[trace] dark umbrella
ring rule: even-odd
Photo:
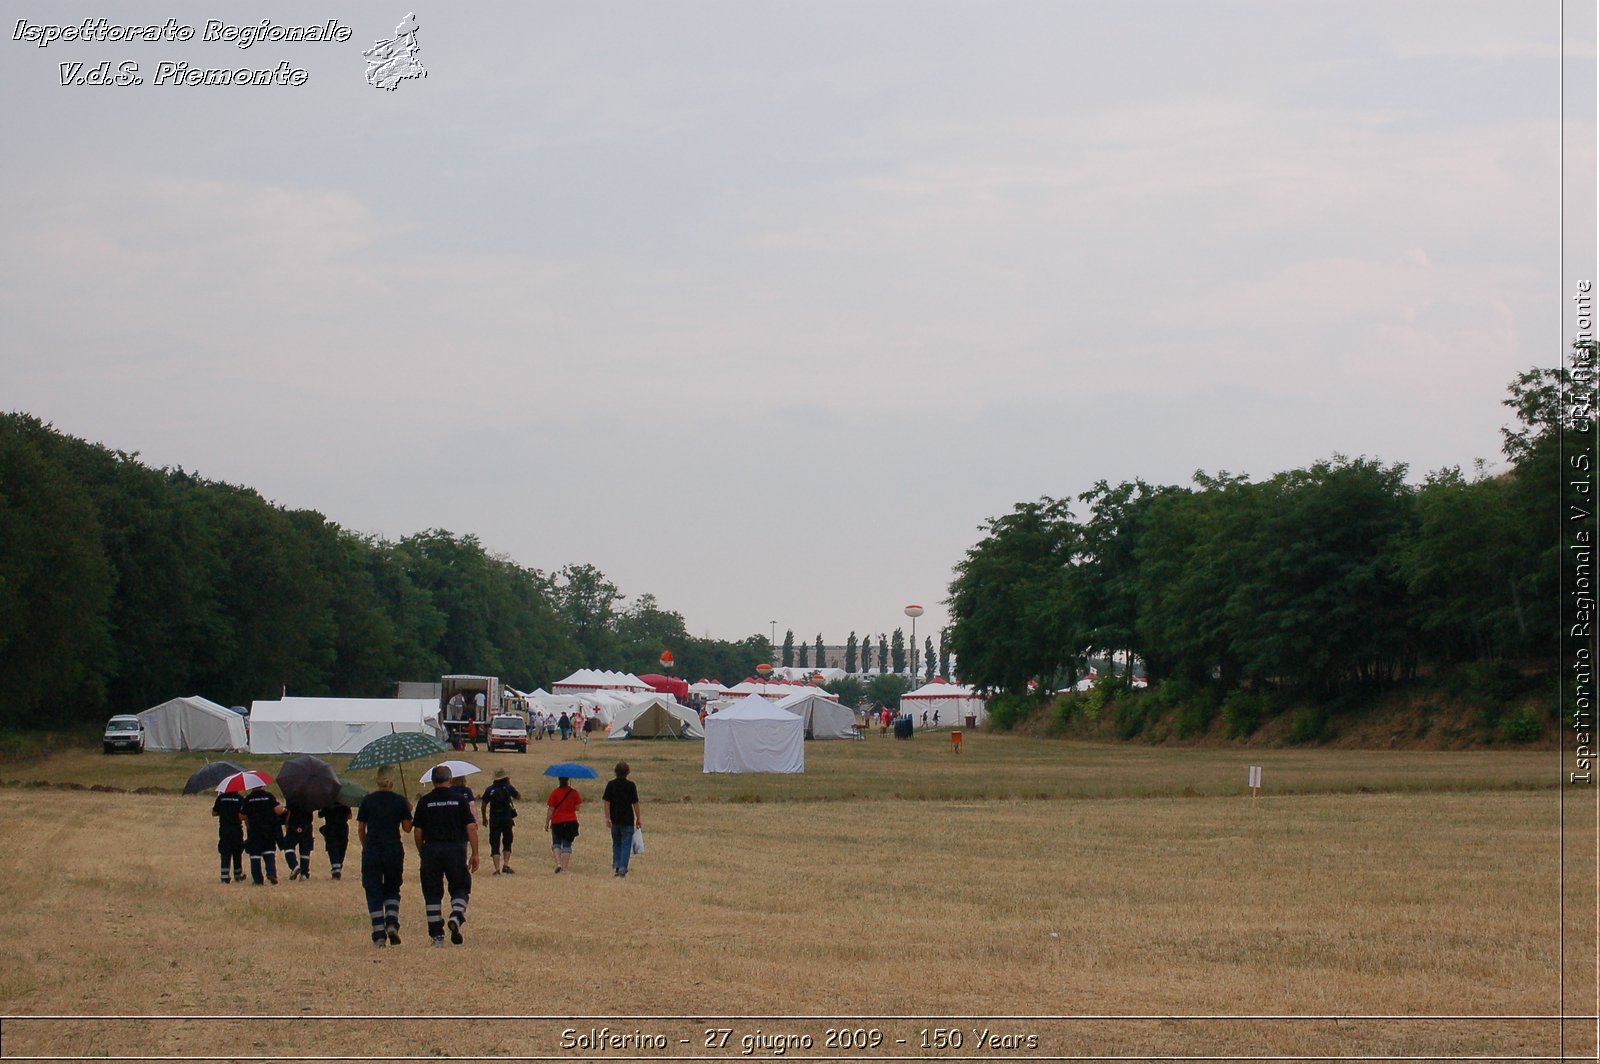
[[[330,764],[308,754],[283,763],[276,780],[286,802],[307,809],[317,810],[332,805],[338,797],[340,782],[334,769]]]
[[[434,756],[449,749],[442,740],[421,732],[395,732],[376,739],[362,747],[347,766],[350,771],[376,768],[386,765],[397,765],[407,761]]]
[[[187,795],[213,791],[216,785],[230,775],[246,771],[245,767],[229,761],[213,761],[204,765],[191,776],[183,787],[182,794]]]
[[[552,777],[575,779],[598,779],[598,772],[590,766],[580,763],[566,762],[552,765],[544,769],[544,775]]]
[[[338,794],[338,801],[342,804],[354,808],[358,807],[368,793],[365,789],[354,783],[342,780]]]

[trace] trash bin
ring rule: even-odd
[[[894,725],[895,738],[899,739],[910,739],[913,734],[913,719],[908,715],[896,718]]]
[[[970,729],[976,728],[976,718],[975,714],[967,714],[965,717],[965,726]]]

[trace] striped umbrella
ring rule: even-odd
[[[273,777],[266,773],[252,770],[248,770],[229,775],[216,786],[216,793],[230,793],[245,792],[260,787],[264,787],[273,782]]]

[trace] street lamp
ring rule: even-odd
[[[771,633],[770,645],[774,654],[775,654],[777,649],[776,638],[776,619],[770,621],[772,635]]]
[[[924,608],[920,605],[912,604],[905,607],[904,612],[912,620],[911,635],[910,679],[914,683],[917,674],[916,665],[916,655],[917,645],[915,637],[915,630],[916,619],[924,613]]]

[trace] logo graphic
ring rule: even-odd
[[[411,78],[424,78],[428,74],[416,57],[419,47],[417,42],[418,24],[415,13],[408,13],[396,29],[394,38],[377,41],[373,47],[364,51],[363,55],[367,58],[366,82],[374,87],[394,91],[401,81]]]

